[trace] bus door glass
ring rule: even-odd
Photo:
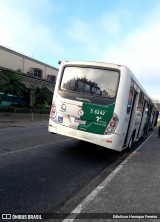
[[[132,82],[130,89],[128,97],[128,101],[127,110],[127,114],[130,114],[132,109],[134,98],[135,92],[133,87],[133,83]]]
[[[140,90],[138,100],[138,105],[136,109],[136,124],[138,128],[139,131],[139,129],[142,117],[143,107],[144,103],[143,105],[144,99],[144,95]]]

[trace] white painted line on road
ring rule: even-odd
[[[142,145],[144,145],[149,139],[155,131],[141,144],[141,145],[126,158],[110,175],[104,179],[102,183],[95,188],[83,201],[61,222],[73,222],[76,218],[85,208],[100,192],[100,191],[104,189],[114,177],[123,167],[137,152],[141,149]]]
[[[37,148],[48,145],[51,145],[56,143],[60,141],[56,141],[56,142],[44,144],[31,147],[17,150],[8,152],[6,153],[0,154],[0,158],[2,156],[6,156],[7,155],[16,153],[26,151]],[[59,142],[64,142],[69,140],[73,140],[69,138],[70,139],[63,140]]]

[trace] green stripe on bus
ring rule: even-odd
[[[95,105],[96,104],[83,103],[83,107],[84,115],[79,118],[85,121],[86,121],[85,125],[81,125],[81,123],[78,127],[78,130],[80,130],[92,133],[100,134],[104,134],[105,130],[113,115],[115,104],[115,103],[112,104],[107,106]]]

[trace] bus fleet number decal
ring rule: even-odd
[[[97,109],[92,109],[91,107],[90,112],[91,113],[93,113],[97,115],[97,114],[101,115],[105,115],[105,111]]]

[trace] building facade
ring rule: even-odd
[[[23,73],[24,73],[30,76],[33,76],[51,81],[51,82],[55,82],[56,77],[58,72],[58,69],[56,68],[39,61],[27,56],[17,52],[5,47],[1,46],[0,47],[0,67],[2,67],[16,72]]]

